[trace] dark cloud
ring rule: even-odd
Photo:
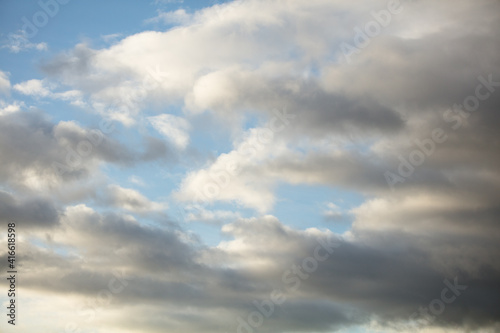
[[[316,231],[297,231],[285,226],[275,219],[270,218],[241,221],[224,228],[236,238],[220,250],[226,253],[224,261],[217,259],[211,265],[213,250],[181,240],[180,230],[149,227],[117,215],[101,215],[79,205],[66,212],[63,223],[67,231],[60,235],[54,235],[53,244],[76,247],[81,255],[61,256],[28,245],[24,261],[31,269],[23,275],[26,287],[57,292],[95,295],[107,286],[115,271],[124,271],[128,282],[125,291],[113,299],[113,307],[126,309],[137,304],[178,309],[162,313],[165,318],[184,320],[182,309],[197,309],[197,313],[185,327],[200,325],[208,320],[201,313],[217,308],[223,321],[214,320],[211,325],[224,326],[231,332],[238,326],[237,317],[245,318],[257,309],[252,302],[269,300],[272,290],[280,289],[287,298],[283,305],[274,307],[273,314],[259,329],[263,332],[288,331],[334,331],[346,326],[364,324],[376,317],[380,322],[397,324],[405,321],[421,307],[427,307],[432,300],[441,298],[445,278],[452,283],[456,277],[459,284],[468,287],[453,303],[446,306],[446,312],[436,318],[435,324],[445,327],[459,326],[474,329],[487,327],[499,314],[498,283],[500,269],[484,256],[475,257],[474,247],[479,238],[447,236],[424,236],[417,239],[406,233],[370,232],[363,236],[334,242],[337,246],[326,261],[318,262],[317,268],[300,281],[298,288],[291,288],[296,284],[284,279],[283,275],[294,264],[300,267],[305,258],[314,256],[315,249],[335,235]],[[479,271],[463,265],[467,257],[478,261]],[[498,256],[498,249],[493,242],[485,245]],[[457,253],[449,252],[459,246],[465,249]],[[239,269],[222,268],[234,264],[240,265]],[[170,320],[165,320],[165,327],[174,327]],[[462,262],[456,262],[457,256],[463,256]],[[48,263],[59,270],[49,269]],[[259,266],[268,261],[269,266]]]
[[[16,223],[21,228],[25,231],[25,228],[48,228],[56,226],[59,221],[59,213],[57,209],[50,198],[39,198],[35,197],[29,198],[19,199],[4,191],[0,191],[0,219],[4,224],[12,222]]]

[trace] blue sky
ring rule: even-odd
[[[496,332],[498,325],[498,291],[493,284],[500,275],[498,237],[498,119],[500,68],[498,55],[499,1],[454,1],[454,6],[430,1],[308,1],[252,0],[220,1],[160,0],[152,1],[2,0],[0,10],[0,221],[18,224],[20,288],[18,328],[25,332],[45,331],[116,332],[370,332]],[[284,290],[287,299],[282,305],[269,297],[274,289]],[[6,230],[0,230],[0,259],[6,259]],[[53,301],[59,320],[50,319],[43,302]],[[430,309],[433,320],[412,316],[421,307]],[[456,296],[451,303],[441,299],[449,291]],[[2,330],[17,329],[4,320]],[[450,288],[450,281],[467,289]]]

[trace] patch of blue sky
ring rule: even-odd
[[[278,218],[284,223],[298,229],[305,229],[313,227],[326,228],[337,233],[342,233],[350,229],[352,221],[352,217],[348,213],[351,209],[363,203],[366,199],[361,194],[354,192],[325,186],[313,185],[297,185],[282,183],[277,188],[275,195],[277,199],[275,206],[271,213]],[[325,212],[328,211],[328,203],[334,203],[338,208],[342,216],[333,221],[325,216]]]
[[[34,58],[33,53],[38,51],[20,52],[15,54],[10,52],[7,48],[0,48],[0,71],[9,72],[9,79],[12,85],[14,84],[28,80],[35,79],[43,79],[44,75],[40,71],[38,67],[38,61],[33,59]],[[5,33],[0,37],[2,39],[1,44],[2,46],[6,44]],[[2,29],[0,33],[4,33]]]

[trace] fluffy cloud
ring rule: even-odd
[[[353,186],[370,193],[385,186],[385,179],[379,175],[391,167],[401,151],[378,148],[392,142],[408,142],[425,127],[431,130],[443,120],[437,116],[475,89],[476,76],[497,72],[498,65],[491,26],[478,32],[484,45],[489,45],[483,55],[485,65],[478,72],[473,59],[466,56],[465,50],[477,48],[469,30],[460,28],[455,18],[467,16],[472,21],[487,12],[487,21],[495,25],[495,12],[485,9],[493,6],[489,0],[473,5],[461,3],[450,12],[438,5],[439,14],[419,18],[427,24],[427,30],[414,31],[420,22],[411,13],[416,10],[429,8],[423,3],[404,3],[404,9],[381,36],[372,39],[369,45],[353,58],[354,63],[347,65],[342,61],[328,61],[328,53],[343,58],[339,45],[355,35],[350,27],[367,23],[363,13],[386,8],[386,3],[380,2],[358,7],[339,3],[335,6],[323,1],[303,3],[295,2],[286,7],[273,2],[264,3],[256,0],[215,6],[196,13],[183,25],[165,32],[145,32],[128,37],[107,49],[93,50],[81,44],[68,54],[62,55],[45,65],[46,72],[79,90],[89,93],[95,101],[113,104],[133,82],[142,87],[147,82],[159,82],[144,90],[143,101],[183,102],[187,111],[201,112],[208,109],[224,114],[253,109],[272,115],[272,109],[285,109],[298,116],[292,129],[283,138],[296,145],[298,138],[312,138],[310,149],[315,151],[333,136],[354,136],[359,138],[356,146],[370,152],[361,156],[355,149],[326,150],[302,156],[293,151],[283,156],[273,147],[273,154],[260,162],[258,168],[252,160],[241,178],[236,179],[218,195],[219,200],[237,201],[261,211],[269,210],[273,205],[272,184],[279,180],[294,183],[325,183]],[[150,119],[155,127],[181,148],[187,144],[186,123],[175,116],[164,114]],[[181,187],[183,200],[190,200],[212,180],[209,174],[221,168],[217,161],[213,166],[187,175]],[[121,111],[122,119],[129,119],[127,114],[136,114],[138,110],[129,108]],[[494,97],[486,102],[488,108],[495,108],[498,98]],[[441,45],[449,45],[448,52],[441,52]],[[256,7],[267,8],[265,12],[251,10]],[[407,16],[412,20],[406,27],[403,22]],[[458,67],[467,69],[459,73],[453,69]],[[399,73],[385,78],[383,73]],[[327,166],[334,165],[337,170],[330,170]],[[340,18],[338,12],[349,13]],[[383,77],[385,84],[378,84]],[[485,119],[497,116],[490,114]]]
[[[2,100],[0,100],[0,116],[1,116],[19,111],[21,110],[21,107],[25,107],[24,103],[23,102],[15,101],[11,104],[9,104],[6,102]]]
[[[51,92],[50,91],[45,85],[43,80],[33,79],[15,85],[14,90],[26,95],[31,95],[44,97],[48,96]]]
[[[240,94],[241,89],[247,89],[241,81],[246,77],[252,78],[250,82],[256,90],[249,102],[256,103],[261,98],[259,84],[272,85],[272,80],[282,73],[290,73],[291,81],[302,75],[310,65],[310,61],[320,59],[336,49],[324,48],[328,44],[334,45],[343,36],[334,34],[344,22],[352,18],[340,19],[336,10],[345,11],[344,5],[336,8],[323,1],[308,3],[294,2],[282,7],[278,2],[253,1],[235,2],[211,7],[196,13],[187,24],[165,32],[149,31],[130,36],[107,49],[93,50],[84,45],[79,45],[70,53],[61,55],[44,66],[46,72],[79,90],[89,93],[96,101],[111,103],[120,96],[120,90],[134,83],[136,87],[151,79],[159,78],[158,94],[155,89],[143,92],[148,99],[159,99],[167,103],[187,98],[191,100],[187,106],[196,108],[219,107],[214,102],[224,96],[233,96],[222,104],[235,103],[241,108],[234,96],[241,97],[248,94]],[[155,77],[155,68],[165,75]],[[308,30],[297,29],[301,26],[310,26]],[[339,17],[338,21],[328,19],[333,16]],[[267,9],[263,11],[253,10],[258,7]],[[279,86],[273,89],[280,94]],[[283,102],[283,97],[276,102]],[[207,91],[218,92],[213,94]]]
[[[257,128],[249,131],[241,142],[236,144],[235,149],[228,153],[220,155],[208,168],[189,173],[181,184],[176,196],[180,200],[197,202],[232,201],[265,212],[273,206],[275,200],[272,190],[273,184],[269,182],[269,178],[263,180],[258,173],[247,172],[243,174],[243,170],[258,166],[261,162],[281,152],[286,150],[286,145],[282,140],[274,142],[271,129]]]

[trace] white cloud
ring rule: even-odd
[[[162,22],[166,24],[186,24],[190,22],[192,18],[192,15],[188,14],[184,9],[179,9],[175,11],[166,12],[162,12],[160,11],[156,17],[146,20],[146,23],[149,23]]]
[[[176,195],[177,199],[182,201],[209,202],[223,201],[236,203],[263,213],[267,212],[273,207],[276,200],[274,192],[275,186],[280,182],[285,182],[289,184],[298,184],[340,186],[351,188],[358,188],[365,191],[386,190],[386,182],[379,175],[384,173],[382,167],[365,161],[372,154],[358,154],[342,147],[331,147],[322,140],[300,140],[291,136],[294,130],[279,132],[273,133],[268,126],[249,129],[241,138],[233,142],[234,149],[227,153],[220,154],[216,160],[200,170],[189,172],[184,178]],[[278,122],[273,124],[279,126]]]
[[[9,78],[9,73],[1,71],[0,72],[0,93],[5,95],[9,95],[11,86]]]
[[[146,185],[143,180],[139,177],[134,175],[130,175],[132,176],[129,176],[128,181],[136,185],[140,186],[144,186]]]
[[[108,191],[105,196],[105,200],[111,204],[117,207],[122,208],[131,212],[142,213],[161,211],[165,210],[168,206],[164,203],[155,202],[150,200],[136,190],[124,188],[117,185],[108,185]]]
[[[166,114],[162,114],[157,116],[147,118],[150,123],[157,131],[168,139],[178,147],[178,148],[183,149],[188,145],[189,141],[189,133],[190,127],[189,123],[186,119],[174,115]]]
[[[331,203],[327,203],[326,208],[328,208],[323,211],[323,216],[328,220],[334,221],[342,218],[343,216],[343,214],[341,208],[336,205],[335,204],[330,202]]]
[[[25,95],[37,96],[42,97],[46,97],[52,94],[49,87],[47,87],[47,82],[43,80],[35,79],[30,80],[26,81],[14,85],[13,89]]]
[[[197,204],[187,205],[183,207],[184,211],[185,219],[188,222],[203,222],[203,223],[219,225],[225,224],[241,218],[241,215],[237,212],[230,211],[224,210],[212,210],[208,209],[201,205]]]
[[[115,33],[113,34],[101,35],[101,38],[104,42],[109,43],[113,43],[117,41],[118,41],[119,38],[123,36],[121,33]]]
[[[285,142],[280,139],[269,136],[269,129],[263,128],[253,128],[245,133],[242,139],[234,143],[235,148],[231,152],[220,155],[211,165],[206,168],[191,172],[184,178],[176,195],[177,199],[184,201],[204,202],[225,201],[234,202],[257,210],[261,212],[265,212],[272,208],[275,202],[273,191],[275,180],[271,177],[265,177],[260,173],[255,171],[260,165],[264,164],[275,156],[284,154],[288,151]]]
[[[140,86],[142,82],[151,78],[151,68],[156,66],[169,75],[161,79],[157,94],[150,92],[143,101],[178,102],[192,94],[201,101],[199,107],[211,103],[210,94],[204,92],[204,88],[217,93],[217,101],[224,97],[224,88],[231,88],[231,80],[225,79],[223,75],[210,76],[209,74],[235,67],[237,73],[242,70],[249,72],[262,68],[270,68],[269,63],[282,67],[287,63],[291,69],[288,73],[303,73],[308,60],[311,45],[319,45],[331,36],[341,22],[329,19],[335,12],[327,2],[319,1],[312,6],[307,2],[293,2],[286,6],[270,1],[253,0],[231,2],[204,9],[195,13],[190,22],[184,26],[164,32],[146,31],[124,38],[111,47],[95,51],[84,45],[78,45],[72,52],[55,59],[44,67],[47,72],[58,77],[75,88],[91,94],[94,101],[106,103],[111,107],[120,97],[120,90],[131,85],[135,87]],[[182,10],[165,14],[172,19],[184,21],[189,15]],[[327,26],[302,32],[298,27],[307,25],[313,22],[323,22]],[[139,105],[127,111],[133,117],[143,106]],[[241,96],[243,92],[231,90],[229,96]],[[315,57],[332,50],[317,50]],[[282,50],[295,50],[296,58]],[[304,48],[305,59],[299,56]],[[251,100],[259,100],[259,96],[255,95]],[[269,79],[273,79],[271,70]]]
[[[27,50],[32,49],[39,51],[47,51],[48,47],[47,43],[43,42],[39,43],[32,43],[26,38],[22,32],[17,33],[10,33],[7,38],[8,38],[8,43],[1,46],[1,48],[6,48],[10,50],[10,52],[17,53]]]
[[[77,90],[71,90],[60,92],[54,92],[57,86],[56,84],[51,82],[47,80],[32,79],[14,85],[13,89],[16,91],[25,95],[44,98],[56,99],[70,102],[73,105],[81,107],[85,106],[86,104],[82,97],[84,97],[82,92]]]
[[[11,104],[9,104],[6,102],[2,100],[0,100],[0,116],[6,115],[12,113],[20,111],[21,107],[25,107],[24,103],[23,102],[15,101]]]

